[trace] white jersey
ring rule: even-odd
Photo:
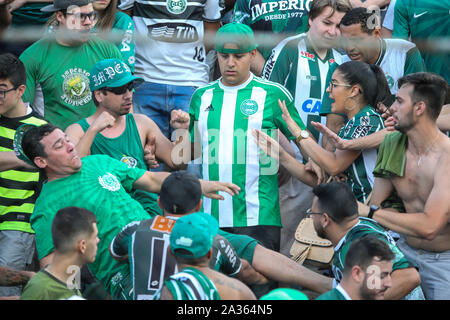
[[[320,58],[310,44],[307,34],[303,33],[283,40],[274,48],[263,69],[262,76],[267,79],[280,83],[286,87],[294,97],[295,106],[303,122],[314,137],[320,144],[321,136],[311,125],[311,121],[318,122],[325,124],[326,118],[319,115],[322,99],[326,89],[326,80],[328,71],[331,64],[335,62],[339,64],[343,63],[345,56],[334,49],[329,49],[323,59]],[[292,143],[298,160],[302,160],[301,154],[296,146]]]
[[[220,0],[173,0],[159,1],[137,0],[122,0],[119,9],[124,10],[133,9],[133,21],[135,25],[136,43],[136,51],[135,74],[146,81],[165,84],[185,86],[202,86],[207,84],[209,79],[209,68],[206,62],[206,54],[204,44],[204,21],[218,21],[221,16]]]

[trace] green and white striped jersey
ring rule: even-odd
[[[394,19],[393,38],[401,38],[406,39],[410,38],[412,42],[428,40],[447,42],[450,35],[450,3],[448,0],[444,1],[438,0],[397,0],[394,11]],[[427,71],[439,74],[450,84],[450,54],[447,52],[433,52],[429,50],[423,50],[422,55],[426,65]]]
[[[307,128],[318,142],[321,139],[318,131],[314,129],[310,123],[312,121],[325,123],[325,118],[320,117],[319,113],[322,102],[322,98],[326,89],[326,78],[330,64],[334,62],[342,63],[343,55],[334,49],[329,49],[324,59],[320,59],[316,52],[312,47],[306,33],[284,39],[274,48],[263,69],[262,76],[267,79],[280,83],[286,87],[294,97],[296,108]],[[301,154],[297,151],[297,159],[301,160]]]
[[[379,66],[383,70],[392,95],[396,94],[398,90],[398,79],[407,74],[426,71],[425,64],[421,55],[414,43],[400,39],[381,39],[381,52],[375,64]],[[329,96],[329,94],[324,92],[320,113],[321,115],[325,115],[331,113],[331,106],[332,100]],[[326,80],[327,85],[331,82],[331,78],[339,63],[336,60],[336,64],[331,65]],[[346,54],[341,63],[349,61],[351,60]]]
[[[217,289],[212,281],[200,271],[191,267],[187,267],[180,272],[169,277],[164,283],[173,296],[173,300],[221,300]],[[161,291],[161,290],[155,294],[154,300],[159,300]]]
[[[201,144],[202,160],[202,173],[203,179],[234,183],[241,188],[239,195],[231,196],[226,193],[222,193],[225,199],[220,201],[204,197],[203,204],[203,211],[211,214],[218,219],[220,227],[241,227],[263,225],[281,226],[280,211],[278,197],[278,162],[259,149],[251,133],[251,129],[259,129],[276,138],[278,128],[290,140],[294,139],[282,117],[282,112],[278,104],[278,100],[284,100],[291,115],[301,128],[305,128],[294,106],[293,99],[287,89],[277,83],[265,80],[250,74],[249,80],[238,86],[228,87],[223,85],[219,79],[206,86],[195,91],[191,100],[190,109],[191,122],[190,127],[191,139],[196,145]]]
[[[353,193],[358,201],[365,202],[372,189],[374,181],[373,170],[374,169],[377,157],[377,148],[363,149],[358,157],[345,171],[348,177],[347,182],[352,189]],[[343,139],[347,140],[351,140],[366,136],[383,129],[384,125],[382,117],[369,105],[362,109],[342,127],[338,135]]]

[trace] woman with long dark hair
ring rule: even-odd
[[[384,128],[383,120],[375,108],[380,102],[387,106],[392,105],[392,98],[387,81],[381,68],[358,61],[352,61],[341,64],[333,73],[330,85],[326,90],[334,101],[332,105],[332,112],[345,114],[349,121],[340,129],[339,136],[343,139],[354,139],[374,133]],[[279,101],[280,106],[283,112],[283,118],[286,122],[292,134],[297,137],[296,142],[302,152],[306,154],[329,174],[335,176],[344,172],[348,177],[347,182],[358,200],[364,202],[372,190],[374,178],[372,172],[375,165],[377,154],[377,149],[368,149],[361,151],[344,150],[328,151],[320,146],[315,140],[311,138],[306,130],[302,130],[291,118],[283,102]],[[280,149],[279,155],[280,163],[290,171],[292,175],[296,176],[295,169],[304,170],[303,165],[299,163],[295,164],[286,152]],[[270,153],[266,145],[273,145],[277,143],[262,132],[256,132],[258,143],[264,151]],[[313,126],[319,124],[312,122]]]

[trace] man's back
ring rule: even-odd
[[[152,299],[155,294],[162,286],[165,279],[178,272],[175,259],[168,251],[169,239],[172,228],[176,222],[173,218],[157,216],[151,219],[133,222],[123,228],[121,232],[112,240],[110,250],[112,255],[118,258],[124,257],[128,255],[133,285],[133,294],[135,300],[145,300]],[[210,262],[210,267],[233,276],[240,271],[241,263],[234,250],[226,239],[221,236],[217,235],[214,239],[212,258]]]

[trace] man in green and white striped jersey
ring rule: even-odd
[[[260,151],[250,131],[256,129],[265,131],[270,135],[276,134],[279,128],[288,139],[294,139],[282,117],[282,113],[277,101],[285,101],[294,119],[301,128],[305,128],[294,106],[293,98],[286,88],[279,84],[258,78],[250,72],[250,64],[256,53],[256,45],[253,32],[246,24],[230,23],[218,30],[216,41],[216,49],[218,53],[218,60],[222,77],[207,86],[197,89],[191,100],[190,111],[190,126],[191,142],[201,146],[203,178],[208,179],[216,177],[222,181],[232,181],[241,188],[239,195],[232,197],[225,196],[223,202],[204,200],[204,211],[217,218],[221,228],[232,228],[225,231],[249,235],[260,241],[267,248],[279,251],[281,222],[278,198],[278,163]]]
[[[283,84],[295,98],[295,106],[303,121],[316,140],[319,141],[319,133],[310,125],[310,121],[321,122],[319,112],[326,87],[325,82],[329,67],[333,62],[342,63],[343,55],[333,48],[337,46],[337,40],[340,35],[339,26],[341,19],[347,11],[351,9],[349,2],[345,0],[336,1],[324,0],[312,2],[308,18],[309,28],[308,32],[285,39],[274,48],[263,69],[262,77]],[[301,154],[297,151],[296,158],[302,160]]]

